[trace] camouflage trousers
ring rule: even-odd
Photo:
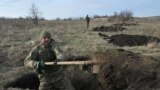
[[[74,88],[73,88],[69,79],[63,76],[64,77],[60,76],[57,77],[56,75],[55,77],[50,75],[42,75],[44,76],[39,76],[40,78],[40,83],[39,90],[74,90]]]

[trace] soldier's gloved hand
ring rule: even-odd
[[[44,69],[45,69],[45,65],[44,61],[38,61],[37,64],[37,70],[39,74],[43,73]]]

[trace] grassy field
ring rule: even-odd
[[[89,54],[96,51],[100,50],[104,50],[108,48],[121,48],[148,55],[152,55],[154,54],[157,56],[159,52],[159,44],[157,45],[156,43],[156,47],[152,48],[151,48],[147,46],[124,47],[118,47],[110,44],[105,41],[98,36],[98,32],[94,32],[91,30],[95,27],[98,27],[103,25],[107,26],[108,25],[112,25],[112,23],[111,22],[107,22],[107,20],[97,19],[92,19],[90,25],[89,29],[86,28],[86,24],[84,20],[74,21],[41,21],[39,25],[40,26],[34,26],[30,23],[25,23],[26,25],[21,24],[21,22],[19,23],[12,22],[8,22],[5,24],[1,25],[0,31],[1,33],[0,38],[1,38],[0,42],[1,52],[4,52],[12,55],[8,57],[15,57],[17,53],[26,52],[30,51],[30,50],[34,45],[36,43],[39,41],[39,36],[40,32],[44,30],[52,32],[52,36],[58,43],[64,51],[65,52],[73,54]],[[111,35],[120,34],[141,35],[149,35],[153,36],[160,37],[160,32],[159,30],[160,26],[159,24],[160,20],[156,20],[155,18],[146,18],[144,19],[137,19],[138,23],[138,25],[134,26],[125,26],[126,30],[122,31],[114,32],[102,32],[105,34],[111,36]]]
[[[84,20],[66,21],[61,20],[57,21],[56,20],[44,21],[40,21],[39,25],[37,26],[31,25],[33,24],[29,21],[13,21],[15,20],[7,21],[0,21],[0,55],[1,57],[0,62],[1,63],[0,69],[1,67],[0,74],[0,80],[5,80],[10,77],[10,74],[14,75],[18,75],[12,70],[18,71],[23,65],[23,61],[35,44],[39,43],[40,38],[39,37],[40,32],[44,30],[51,32],[52,36],[65,53],[67,53],[75,55],[91,55],[93,52],[102,51],[113,48],[119,48],[149,56],[152,56],[158,58],[160,57],[160,44],[156,42],[152,42],[147,45],[142,46],[138,46],[128,47],[130,46],[122,47],[116,46],[112,44],[110,44],[99,36],[98,35],[99,32],[93,31],[92,30],[93,28],[102,26],[102,25],[106,26],[114,24],[114,22],[108,22],[107,20],[101,19],[91,19],[90,26],[89,28],[86,28],[86,23]],[[157,18],[159,17],[152,17],[148,18],[137,18],[138,25],[132,26],[123,26],[127,29],[123,31],[113,32],[101,32],[109,36],[119,34],[141,35],[146,35],[159,37],[160,39],[160,19]]]

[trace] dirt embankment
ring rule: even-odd
[[[68,76],[71,80],[73,85],[76,89],[77,90],[153,90],[157,89],[156,90],[160,89],[160,82],[159,84],[160,78],[160,72],[159,74],[160,66],[160,61],[154,58],[131,52],[120,49],[109,49],[104,52],[97,52],[92,55],[92,60],[97,60],[95,61],[104,62],[101,64],[99,64],[99,68],[100,72],[98,74],[94,74],[90,72],[86,72],[76,69],[78,68],[73,68],[75,69],[74,72],[68,71],[65,73],[69,72]],[[17,82],[22,82],[22,86],[25,85],[23,80],[22,79],[26,80],[26,77],[29,82],[34,84],[35,82],[39,82],[38,81],[31,79],[33,80],[28,80],[32,78],[30,76],[35,77],[34,74],[29,74],[32,76],[26,75],[24,75],[19,78],[15,79],[14,82],[19,83]],[[6,84],[6,87],[13,87],[13,85],[15,85],[12,80],[11,84]],[[36,84],[35,87],[38,87]]]
[[[110,26],[102,26],[93,28],[92,31],[96,31],[107,32],[114,32],[126,30],[127,29],[120,25],[112,25]]]
[[[144,55],[134,53],[129,51],[125,51],[121,49],[115,49],[111,50],[107,50],[104,52],[98,52],[94,54],[93,59],[94,60],[99,60],[100,62],[104,62],[104,61],[106,62],[102,64],[98,67],[100,67],[99,80],[101,84],[105,89],[103,90],[125,90],[123,89],[132,90],[148,90],[159,89],[160,87],[159,88],[160,83],[158,82],[159,80],[160,75],[159,71],[160,67],[160,63],[159,60],[157,60],[151,57],[143,56]]]
[[[134,35],[120,34],[115,35],[111,36],[110,37],[104,34],[100,33],[98,33],[99,36],[105,40],[106,40],[110,43],[114,43],[112,44],[123,47],[124,46],[133,46],[146,45],[151,42],[160,42],[160,39],[157,37],[152,36],[138,35]]]

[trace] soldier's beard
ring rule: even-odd
[[[43,45],[46,47],[50,46],[50,42],[46,42],[48,41],[44,42],[43,41]]]
[[[49,44],[48,43],[44,43],[45,46],[49,46]]]
[[[42,40],[42,44],[46,47],[50,46],[51,41],[49,40],[51,39],[47,39],[45,38],[43,39]]]

